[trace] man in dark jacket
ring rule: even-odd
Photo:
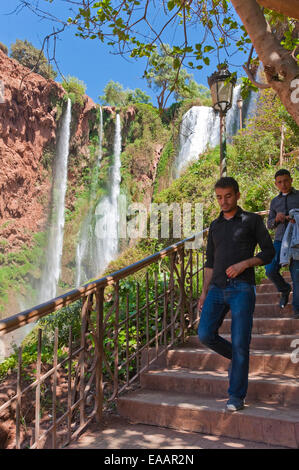
[[[281,294],[280,301],[280,307],[284,308],[288,302],[289,296],[291,289],[291,285],[284,280],[280,273],[280,255],[282,240],[287,226],[290,220],[289,215],[289,211],[295,208],[299,208],[299,191],[292,187],[292,179],[289,171],[285,169],[279,169],[275,175],[275,184],[279,191],[279,195],[274,198],[271,202],[267,225],[269,229],[275,229],[274,249],[276,253],[274,258],[270,264],[266,266],[266,275],[275,285],[277,289]],[[299,260],[292,260],[289,267],[293,283],[293,314],[295,318],[299,318]]]
[[[232,412],[243,408],[248,386],[249,358],[249,350],[255,301],[255,279],[254,266],[268,264],[274,256],[275,252],[271,238],[260,215],[242,210],[237,204],[240,197],[238,184],[232,177],[222,177],[215,185],[216,197],[222,210],[218,218],[210,224],[207,246],[204,282],[202,293],[198,303],[198,309],[201,313],[198,333],[200,341],[218,353],[231,360],[229,371],[229,383],[227,409]],[[231,309],[231,333],[232,343],[218,335],[218,330],[222,323],[224,316]],[[254,256],[254,250],[258,243],[261,251]]]

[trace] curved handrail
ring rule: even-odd
[[[114,284],[121,279],[133,274],[159,260],[181,249],[185,243],[194,241],[195,237],[203,236],[210,228],[205,228],[200,232],[165,248],[141,260],[103,277],[85,284],[81,287],[70,291],[46,302],[20,312],[4,319],[0,320],[0,337],[9,332],[13,331],[30,323],[35,322],[43,317],[60,309],[100,289]],[[255,212],[260,215],[266,215],[269,211]]]

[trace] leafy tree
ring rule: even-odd
[[[26,40],[24,41],[17,39],[15,43],[11,47],[11,57],[19,62],[26,67],[48,79],[56,79],[57,74],[52,67],[41,50],[35,48],[30,42]]]
[[[183,99],[191,99],[200,98],[201,102],[201,105],[206,106],[210,106],[212,105],[211,94],[210,89],[201,84],[198,84],[195,80],[191,79],[186,90],[182,90],[181,94]]]
[[[84,95],[86,91],[86,86],[84,82],[80,80],[76,77],[70,76],[68,76],[62,83],[63,88],[66,90],[73,104],[77,103],[81,106],[83,106],[84,102]]]
[[[152,101],[151,100],[150,96],[145,93],[145,92],[138,88],[137,88],[133,91],[128,93],[128,101],[134,103],[141,103],[148,104]]]
[[[99,98],[104,105],[117,106],[125,106],[131,103],[146,103],[146,104],[150,102],[150,97],[144,92],[141,89],[137,88],[135,90],[125,89],[124,90],[123,85],[118,82],[115,82],[111,79],[107,84],[104,89],[104,94],[101,96]]]
[[[174,57],[171,48],[168,44],[162,44],[159,51],[153,52],[149,59],[149,65],[144,75],[148,83],[149,87],[158,92],[157,99],[159,109],[163,109],[170,95],[173,93],[177,101],[181,99],[198,97],[200,93],[200,88],[194,80],[191,74],[188,73],[186,69],[182,67],[180,68],[176,67],[176,61],[179,61],[178,57]]]
[[[250,81],[259,88],[271,87],[278,94],[286,109],[299,125],[298,89],[299,63],[298,65],[299,47],[298,33],[299,29],[299,1],[281,2],[281,0],[212,0],[183,1],[179,0],[162,0],[158,10],[154,0],[143,2],[135,0],[123,0],[119,2],[114,0],[90,1],[80,0],[76,3],[78,10],[68,20],[61,23],[75,26],[78,36],[84,38],[97,39],[103,42],[107,40],[109,45],[116,46],[121,53],[127,53],[132,57],[151,57],[157,50],[157,45],[166,42],[165,37],[169,37],[169,28],[176,28],[175,40],[172,46],[173,67],[178,70],[185,62],[190,68],[199,69],[210,62],[209,54],[217,54],[219,63],[239,50],[249,55],[243,66]],[[252,62],[254,49],[264,68],[267,82],[261,84],[255,80]],[[197,41],[192,43],[188,32],[197,28]],[[73,0],[65,0],[66,4],[74,5]],[[49,10],[44,16],[53,19]],[[36,13],[40,15],[40,11],[35,7]],[[23,7],[24,2],[19,0]]]

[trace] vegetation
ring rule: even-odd
[[[149,96],[144,92],[141,89],[137,88],[134,90],[128,89],[124,89],[122,84],[110,80],[107,84],[104,89],[104,94],[101,96],[99,98],[102,104],[111,106],[124,107],[130,104],[143,103],[148,104],[151,100]]]
[[[171,52],[171,47],[167,44],[162,44],[159,51],[156,51],[152,53],[149,59],[149,65],[144,74],[149,87],[158,92],[157,99],[159,109],[162,110],[165,106],[171,94],[174,93],[174,98],[176,102],[183,99],[193,99],[199,97],[203,92],[204,87],[197,84],[192,75],[188,73],[186,69],[182,67],[181,68],[175,67],[176,59],[173,59]],[[210,93],[208,89],[204,89],[209,97]]]
[[[17,252],[1,253],[1,245],[7,244],[7,240],[0,239],[0,263],[1,267],[0,272],[0,318],[3,314],[8,298],[8,292],[14,292],[14,297],[22,299],[22,303],[28,300],[24,296],[25,286],[27,291],[27,295],[31,296],[30,302],[34,304],[35,293],[33,287],[29,293],[28,290],[28,286],[31,280],[34,286],[34,281],[38,279],[40,274],[39,270],[42,262],[46,235],[42,232],[33,235],[33,244],[32,248],[26,247]]]
[[[23,65],[31,70],[36,73],[40,74],[45,78],[54,80],[58,74],[56,72],[46,58],[43,52],[33,46],[33,44],[26,40],[22,41],[22,40],[17,39],[15,43],[11,47],[11,57],[19,62]]]
[[[135,113],[136,113],[133,121],[123,129],[125,150],[122,154],[122,165],[121,169],[122,177],[122,188],[131,202],[142,202],[149,188],[145,187],[142,178],[146,174],[150,179],[153,168],[156,146],[159,145],[164,145],[170,137],[170,133],[168,127],[163,124],[158,110],[151,105],[141,103],[134,105]]]
[[[247,1],[233,0],[198,0],[195,7],[193,2],[183,2],[179,0],[162,0],[159,10],[153,0],[144,3],[133,0],[123,0],[121,9],[116,1],[108,0],[92,3],[82,0],[76,3],[77,10],[72,10],[73,14],[67,21],[57,18],[57,23],[74,27],[81,38],[94,40],[105,41],[112,47],[131,57],[150,59],[157,51],[157,44],[165,43],[169,37],[174,37],[169,56],[173,62],[173,68],[178,71],[185,63],[190,69],[199,70],[210,63],[210,54],[217,55],[219,63],[239,51],[244,52],[244,68],[247,74],[245,85],[250,84],[256,87],[268,87],[275,90],[289,113],[299,126],[299,115],[297,103],[297,91],[292,89],[298,89],[297,79],[299,71],[299,49],[298,30],[299,6],[276,0],[251,0]],[[261,84],[255,80],[256,62],[262,62],[265,69],[267,83]],[[53,19],[51,5],[41,13],[43,17]],[[37,6],[25,5],[36,13]],[[65,4],[73,4],[72,0],[65,0]]]
[[[76,77],[71,76],[67,76],[62,82],[62,86],[66,91],[73,105],[77,103],[82,107],[84,104],[84,97],[86,89],[86,86],[84,82],[80,80]]]

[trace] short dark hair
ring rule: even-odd
[[[238,193],[239,191],[239,186],[237,181],[232,177],[221,177],[215,184],[214,189],[219,188],[226,188],[231,187],[233,188],[235,193]]]
[[[279,170],[275,173],[275,177],[273,178],[277,179],[275,178],[279,176],[288,175],[290,178],[291,176],[291,175],[289,171],[285,169],[281,169]]]

